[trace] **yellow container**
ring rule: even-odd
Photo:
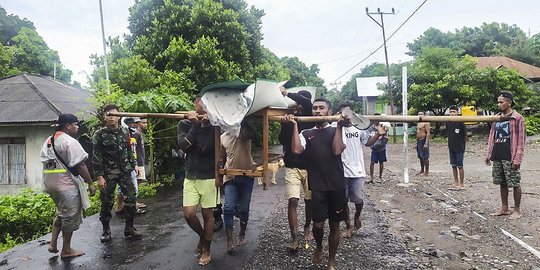
[[[462,116],[476,116],[477,114],[477,112],[474,106],[462,106],[461,109]],[[477,124],[477,122],[465,122],[466,125],[470,125]]]

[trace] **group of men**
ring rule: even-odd
[[[361,227],[360,215],[363,205],[363,186],[367,175],[364,168],[362,145],[370,146],[386,138],[386,127],[377,124],[372,131],[364,131],[352,126],[348,117],[331,125],[326,120],[316,124],[298,123],[294,120],[294,116],[330,116],[332,112],[330,102],[322,98],[316,99],[312,104],[310,91],[290,93],[285,89],[281,89],[283,95],[293,99],[296,103],[294,115],[285,115],[283,119],[279,139],[284,151],[285,179],[288,198],[288,217],[291,236],[291,243],[286,247],[291,253],[299,250],[298,221],[298,204],[303,192],[305,204],[304,240],[308,241],[314,238],[317,244],[313,257],[314,264],[321,264],[323,253],[324,222],[328,219],[330,225],[328,269],[334,269],[335,259],[340,237],[339,222],[345,221],[347,226],[342,236],[350,237],[354,230]],[[225,175],[222,179],[215,180],[214,138],[219,131],[210,125],[200,97],[194,100],[195,111],[188,114],[188,119],[180,121],[178,125],[178,143],[180,148],[186,155],[183,206],[184,216],[189,226],[196,232],[200,239],[196,251],[199,265],[207,265],[211,259],[210,247],[214,230],[214,220],[213,209],[219,205],[221,189],[224,193],[223,219],[227,238],[227,254],[233,254],[236,246],[246,245],[245,235],[249,216],[249,211],[254,177]],[[238,135],[227,132],[221,134],[222,145],[220,167],[226,169],[254,169],[255,164],[251,156],[251,141],[254,135],[248,123],[243,121]],[[239,218],[239,230],[237,244],[233,242],[234,215]],[[354,228],[349,219],[348,200],[355,203]],[[202,209],[203,224],[195,214],[199,203]],[[340,105],[340,111],[352,107],[348,102]]]
[[[497,104],[499,111],[497,115],[507,118],[502,121],[494,122],[491,126],[488,141],[487,151],[484,160],[486,165],[493,163],[492,170],[493,183],[500,186],[501,208],[490,215],[494,216],[503,216],[508,215],[511,221],[522,217],[520,206],[521,202],[521,177],[520,168],[523,160],[526,137],[525,122],[523,116],[512,108],[515,103],[513,94],[506,91],[501,91],[497,99]],[[447,122],[446,127],[446,134],[448,138],[448,150],[454,181],[449,190],[464,190],[464,155],[468,138],[466,126],[464,122]],[[429,175],[429,154],[430,126],[429,122],[419,122],[417,126],[417,139],[416,148],[421,167],[419,175]],[[511,212],[508,203],[509,188],[513,188],[514,208]],[[458,116],[458,107],[454,105],[449,108],[450,116]],[[424,112],[420,112],[418,116],[423,116]]]
[[[57,243],[60,232],[63,236],[62,258],[66,258],[84,255],[83,251],[71,249],[71,237],[74,231],[78,229],[82,221],[83,210],[89,207],[90,203],[86,189],[82,181],[87,182],[91,196],[96,192],[94,180],[99,184],[101,205],[100,218],[103,228],[103,232],[100,238],[101,242],[107,242],[111,240],[110,223],[117,185],[119,189],[117,212],[125,215],[125,222],[124,237],[137,239],[142,236],[134,227],[134,217],[145,205],[136,203],[138,179],[146,179],[145,168],[144,140],[142,134],[146,129],[146,119],[133,119],[128,130],[122,128],[119,122],[119,117],[108,115],[109,112],[118,112],[118,107],[114,105],[108,105],[103,108],[103,118],[104,126],[96,132],[92,138],[92,153],[91,162],[87,162],[90,156],[75,138],[79,129],[79,120],[72,114],[60,114],[55,125],[55,132],[44,142],[40,156],[43,166],[45,189],[51,196],[57,207],[57,213],[52,225],[52,235],[48,250],[53,253],[58,252]],[[87,163],[91,164],[92,170],[88,170]]]
[[[324,227],[325,221],[329,220],[329,253],[327,269],[335,269],[335,259],[341,236],[349,237],[362,226],[360,216],[364,202],[364,183],[367,176],[364,166],[362,145],[373,147],[371,163],[386,161],[386,155],[378,152],[386,150],[387,126],[376,123],[368,130],[360,130],[353,126],[347,116],[334,123],[323,121],[314,124],[298,123],[295,116],[331,116],[331,102],[321,97],[312,102],[310,92],[289,93],[281,88],[282,94],[296,101],[294,114],[284,115],[279,138],[284,150],[285,178],[288,201],[288,218],[291,237],[287,250],[294,253],[299,250],[298,219],[298,204],[303,192],[305,205],[304,242],[315,238],[316,246],[312,259],[315,265],[322,263]],[[228,176],[215,179],[215,137],[220,134],[222,145],[219,167],[250,170],[255,166],[251,153],[251,142],[255,134],[246,121],[242,122],[239,134],[228,133],[216,134],[220,130],[210,125],[200,97],[194,100],[195,111],[189,113],[187,119],[178,122],[178,146],[185,154],[185,179],[183,185],[183,213],[187,223],[200,237],[196,251],[199,265],[207,265],[211,260],[211,245],[214,229],[215,208],[220,204],[220,192],[224,192],[223,220],[227,238],[227,253],[233,254],[235,249],[233,232],[235,216],[239,218],[240,229],[236,246],[244,246],[254,179],[248,176]],[[91,196],[96,190],[85,162],[89,156],[75,139],[78,129],[78,119],[70,114],[59,115],[55,132],[43,145],[41,159],[44,165],[45,185],[59,210],[53,222],[53,232],[48,251],[57,252],[58,233],[63,232],[62,257],[80,256],[85,253],[71,248],[70,242],[73,231],[77,230],[82,220],[82,210],[90,206],[82,180],[88,184]],[[114,104],[103,107],[104,127],[98,130],[93,137],[92,168],[99,187],[101,203],[100,220],[103,226],[102,242],[111,241],[110,221],[116,187],[120,187],[126,219],[124,237],[141,238],[133,224],[137,209],[136,194],[137,176],[144,175],[144,149],[141,153],[129,143],[133,135],[120,127],[119,117],[107,114],[119,110]],[[509,119],[492,125],[485,162],[489,165],[493,160],[493,182],[500,185],[502,206],[494,215],[510,215],[510,220],[521,217],[520,205],[521,195],[519,167],[522,161],[525,138],[523,117],[511,108],[514,103],[512,93],[502,92],[498,99],[499,113]],[[463,189],[463,158],[467,136],[464,124],[449,123],[447,127],[449,151],[455,182],[453,188]],[[421,174],[429,174],[429,123],[419,123],[417,148],[422,167]],[[509,186],[514,189],[515,211],[509,212],[508,201]],[[351,224],[348,202],[354,203],[356,210]],[[340,112],[351,107],[350,103],[345,102],[339,105]],[[202,208],[203,224],[196,215],[198,205]],[[450,115],[457,115],[457,107],[450,107]],[[340,221],[345,221],[346,229],[340,233]],[[144,145],[142,138],[134,143]]]

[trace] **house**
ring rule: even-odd
[[[493,57],[475,57],[477,64],[479,68],[491,67],[497,69],[504,67],[515,70],[519,74],[523,77],[526,82],[531,83],[536,82],[540,82],[540,68],[535,66],[512,59],[507,57],[499,56],[495,56]]]
[[[76,115],[80,118],[89,117],[91,109],[90,99],[91,95],[88,91],[64,83],[45,76],[23,73],[18,75],[0,79],[0,194],[16,193],[21,187],[42,188],[42,165],[39,159],[39,154],[45,139],[53,133],[51,126],[61,113],[71,113]]]
[[[382,85],[386,86],[387,82],[387,77],[384,76],[380,77],[364,77],[356,78],[357,95],[362,98],[362,114],[367,115],[371,115],[375,113],[389,114],[390,110],[387,103],[378,101],[378,97],[384,95],[384,91],[380,90],[378,86]]]

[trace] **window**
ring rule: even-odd
[[[0,185],[5,184],[25,184],[25,138],[0,138]]]

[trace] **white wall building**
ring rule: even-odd
[[[22,73],[22,74],[1,79],[0,84],[0,194],[15,193],[22,187],[42,188],[42,165],[39,159],[40,150],[46,138],[52,134],[54,130],[51,126],[61,113],[71,113],[76,115],[80,118],[90,115],[90,93],[85,90],[57,81],[49,77]]]

